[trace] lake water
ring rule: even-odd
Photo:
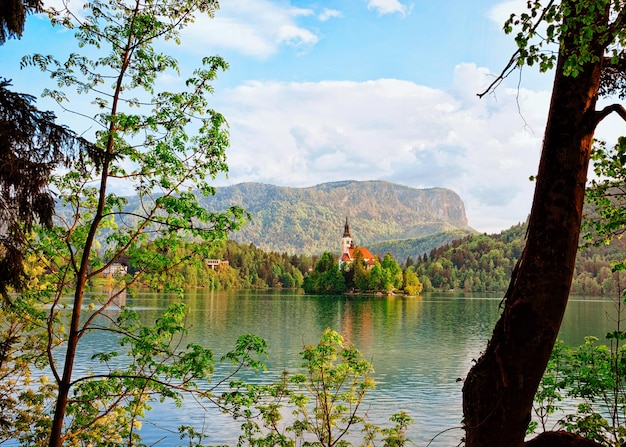
[[[325,328],[335,329],[355,345],[374,366],[377,386],[368,396],[369,416],[374,423],[388,426],[387,419],[394,412],[405,410],[415,421],[409,434],[415,446],[426,446],[434,437],[433,446],[456,446],[463,434],[460,428],[462,382],[456,379],[464,378],[472,364],[486,344],[498,315],[501,296],[427,295],[420,298],[361,296],[347,297],[310,296],[291,291],[255,291],[221,292],[191,291],[186,294],[185,300],[189,307],[190,340],[213,349],[216,359],[232,349],[239,335],[249,333],[264,337],[269,343],[268,371],[250,380],[273,382],[284,369],[296,370],[302,362],[299,354],[305,344],[317,344]],[[239,424],[213,407],[203,408],[197,403],[188,401],[180,409],[169,405],[159,405],[150,413],[142,431],[146,443],[166,446],[182,444],[176,431],[179,424],[194,424],[210,433],[207,444],[236,444]],[[615,307],[613,302],[594,299],[584,300],[572,298],[559,336],[569,344],[579,344],[588,335],[596,335],[603,341],[604,334],[613,327]],[[163,294],[140,294],[127,298],[127,304],[137,309],[146,322],[153,320],[175,297]],[[104,335],[94,335],[86,339],[80,366],[87,367],[91,353],[108,349],[117,349],[115,340]],[[219,365],[215,378],[220,377]]]

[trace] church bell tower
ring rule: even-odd
[[[348,249],[354,247],[354,243],[352,238],[350,234],[349,224],[348,222],[348,218],[346,215],[346,221],[345,223],[343,236],[341,242],[341,254],[348,252]]]

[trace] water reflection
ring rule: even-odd
[[[417,446],[425,445],[440,432],[461,425],[461,380],[486,344],[499,313],[500,297],[437,295],[420,298],[352,296],[348,297],[309,296],[291,292],[251,291],[231,293],[195,290],[186,293],[185,300],[189,307],[190,341],[211,347],[217,359],[233,348],[238,337],[246,333],[256,334],[268,340],[270,348],[269,372],[249,379],[267,381],[275,380],[283,369],[297,369],[301,362],[299,354],[304,344],[316,344],[325,328],[335,329],[357,346],[374,365],[377,388],[369,396],[369,415],[377,424],[384,424],[389,416],[399,410],[406,410],[416,421],[409,435]],[[238,424],[214,408],[203,409],[197,403],[189,402],[179,409],[164,405],[156,406],[150,417],[160,425],[175,432],[179,424],[195,423],[199,427],[206,426],[211,434],[210,443],[237,444]],[[569,344],[580,343],[586,335],[603,336],[612,326],[613,302],[573,300],[569,306],[560,336]],[[176,295],[141,293],[125,297],[128,304],[137,309],[145,323],[152,322],[169,303],[178,300]],[[168,435],[147,425],[143,431],[148,444],[170,435],[161,445],[179,443],[177,434]],[[456,445],[462,436],[462,430],[445,431],[432,445]],[[104,341],[99,334],[98,339],[87,342],[93,349],[116,348],[114,339]],[[225,374],[218,367],[214,382]],[[87,362],[92,353],[85,353],[84,358]]]

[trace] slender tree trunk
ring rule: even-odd
[[[514,271],[504,304],[504,309],[486,349],[468,374],[463,389],[463,405],[467,447],[518,447],[524,444],[525,433],[531,416],[533,399],[555,343],[566,307],[573,275],[578,244],[587,172],[596,121],[595,108],[600,79],[602,48],[599,44],[591,50],[600,57],[599,62],[585,64],[577,77],[564,76],[564,54],[575,48],[574,39],[566,36],[558,59],[549,113],[528,228],[526,247]]]
[[[48,445],[48,447],[61,447],[63,443],[63,427],[67,408],[70,389],[72,385],[72,374],[79,342],[81,337],[80,321],[84,295],[87,279],[91,251],[103,214],[107,186],[109,161],[107,160],[103,165],[101,177],[99,199],[97,210],[90,227],[81,258],[80,266],[78,271],[67,343],[63,373],[58,384],[58,392]],[[111,137],[107,149],[107,154],[111,154],[113,149],[113,142]]]
[[[108,159],[103,165],[101,177],[99,199],[97,210],[90,227],[81,258],[80,266],[78,271],[66,350],[63,373],[58,384],[58,392],[49,440],[48,447],[61,447],[63,443],[63,427],[67,408],[70,389],[72,385],[72,376],[76,353],[81,336],[80,322],[84,295],[87,279],[91,251],[103,214],[108,176]],[[107,154],[112,154],[113,145],[111,137],[107,149]]]
[[[82,305],[85,281],[84,276],[80,282],[80,278],[76,289],[68,339],[63,372],[61,380],[58,384],[58,391],[48,447],[62,447],[62,437],[63,426],[71,385],[74,361],[78,346],[79,338],[80,310]]]
[[[109,175],[109,167],[114,153],[115,141],[114,135],[118,129],[114,119],[110,119],[105,149],[105,157],[101,168],[98,201],[95,214],[91,223],[81,258],[78,271],[70,327],[67,344],[63,374],[59,386],[57,398],[48,447],[61,447],[63,443],[62,433],[68,402],[69,391],[72,385],[72,375],[76,354],[81,336],[80,322],[83,299],[87,278],[91,253],[103,216],[107,194],[107,187]],[[133,42],[136,36],[130,31],[122,56],[123,63],[117,76],[117,80],[112,102],[110,116],[116,117],[125,74],[129,66],[133,51]],[[131,23],[131,30],[140,9],[140,0],[136,0]]]

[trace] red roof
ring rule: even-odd
[[[345,262],[350,262],[356,257],[356,253],[358,250],[361,254],[363,259],[367,264],[371,265],[375,265],[375,257],[370,251],[370,250],[364,247],[358,247],[354,248],[350,247],[346,253],[342,254],[341,260]]]

